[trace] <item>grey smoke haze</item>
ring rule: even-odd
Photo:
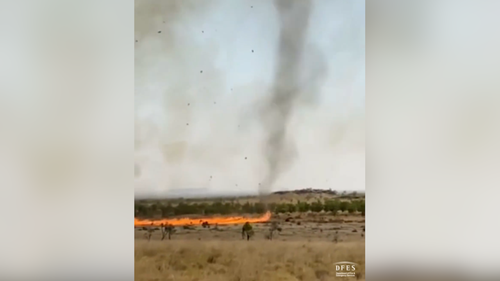
[[[267,192],[277,189],[292,189],[308,187],[360,190],[364,187],[364,2],[322,1],[273,2],[269,1],[136,1],[135,80],[136,92],[136,196],[163,196],[184,189],[204,190],[208,193],[246,193]]]

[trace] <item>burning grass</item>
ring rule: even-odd
[[[168,219],[154,220],[142,220],[135,218],[134,221],[134,226],[144,226],[155,225],[157,226],[162,224],[169,225],[177,226],[188,225],[202,225],[204,221],[209,224],[228,225],[239,224],[243,224],[246,222],[253,223],[257,223],[269,221],[271,217],[271,213],[268,211],[263,215],[259,217],[255,218],[245,217],[240,216],[234,217],[210,217],[201,219],[183,218]]]
[[[342,243],[320,242],[276,241],[177,241],[173,242],[150,241],[135,240],[135,280],[144,281],[195,281],[250,281],[299,280],[303,281],[318,280],[326,281],[331,280],[336,280],[334,263],[341,261],[351,261],[359,264],[361,273],[358,280],[364,280],[365,248],[364,242],[348,242]]]

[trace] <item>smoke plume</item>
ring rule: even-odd
[[[267,174],[263,182],[259,187],[260,194],[269,192],[280,174],[286,170],[292,163],[296,155],[296,151],[293,140],[287,137],[287,127],[297,102],[300,102],[301,97],[312,94],[304,91],[299,83],[303,69],[301,64],[305,45],[311,9],[311,0],[299,1],[275,0],[275,6],[278,12],[280,25],[279,42],[277,58],[277,68],[271,95],[264,106],[262,111],[262,119],[265,130],[266,138],[264,153],[268,166]]]

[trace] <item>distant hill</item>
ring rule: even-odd
[[[321,194],[338,195],[339,193],[338,191],[329,189],[327,190],[321,189],[317,189],[308,188],[304,189],[295,190],[287,191],[278,191],[271,193],[274,194],[284,195],[287,194]]]
[[[136,200],[144,201],[176,201],[180,200],[199,201],[230,200],[259,201],[264,198],[266,198],[271,201],[278,201],[287,200],[296,201],[300,200],[304,201],[314,201],[319,199],[336,198],[361,198],[365,196],[364,191],[342,191],[327,189],[322,189],[304,188],[306,189],[288,190],[276,191],[266,195],[260,195],[256,193],[228,192],[209,192],[205,189],[184,189],[172,190],[167,193],[159,194],[151,194],[140,196],[136,196]]]
[[[364,191],[339,191],[330,189],[324,190],[326,189],[321,189],[305,188],[307,189],[302,189],[286,191],[278,191],[271,193],[274,194],[280,195],[293,194],[300,194],[305,195],[310,194],[314,195],[315,194],[319,194],[336,196],[343,195],[355,195],[364,196]]]

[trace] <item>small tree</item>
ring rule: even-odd
[[[357,211],[357,209],[356,202],[349,202],[351,203],[347,205],[347,211],[351,214]]]
[[[300,212],[306,212],[310,210],[310,206],[307,202],[303,202],[299,201],[297,203],[297,210]]]
[[[269,230],[269,240],[272,240],[273,238],[273,233],[276,231],[281,232],[282,228],[280,227],[279,226],[277,222],[275,221],[271,223],[271,226]]]
[[[276,213],[284,213],[288,212],[288,205],[284,203],[282,204],[280,204],[276,205],[275,210]]]
[[[346,201],[341,201],[340,204],[339,209],[343,212],[347,211],[349,207],[350,203]]]
[[[149,228],[145,231],[147,232],[144,234],[145,237],[148,241],[149,242],[151,238],[154,231],[154,229],[153,228]]]
[[[333,238],[333,242],[336,243],[339,241],[339,235],[338,231],[336,231]]]
[[[168,236],[168,240],[171,240],[171,235],[176,232],[175,226],[168,224],[166,226],[163,224],[161,224],[161,228],[162,236],[161,240],[164,240],[166,236],[167,238]]]
[[[365,215],[365,200],[362,200],[359,205],[359,207],[358,211],[360,211],[362,216],[364,217]]]
[[[311,211],[316,212],[320,212],[324,210],[324,206],[322,202],[318,201],[311,203]]]
[[[253,237],[254,232],[253,231],[253,227],[249,224],[251,223],[247,222],[243,225],[242,230],[242,239],[245,239],[245,235],[247,239],[247,241],[249,240],[252,235]]]
[[[334,215],[338,215],[337,214],[340,209],[340,201],[338,200],[326,200],[324,204],[325,210],[326,211],[330,212]]]
[[[297,205],[295,204],[290,203],[286,204],[287,207],[286,208],[289,213],[292,213],[297,211],[298,209],[297,210]]]

